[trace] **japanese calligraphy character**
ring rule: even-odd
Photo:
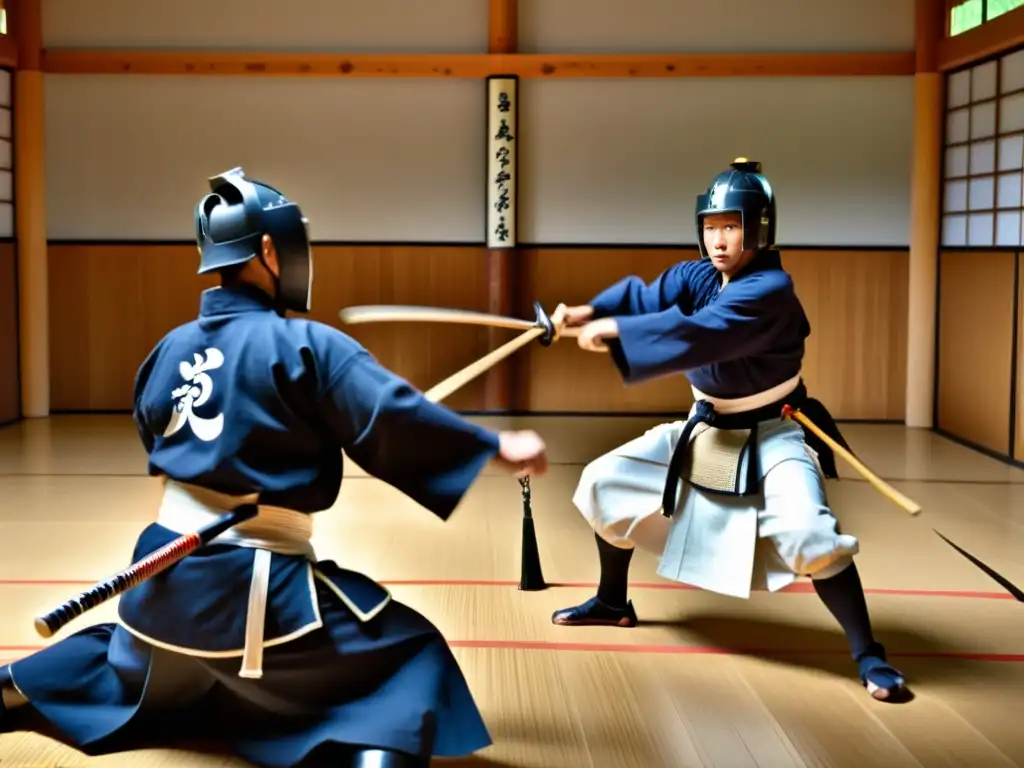
[[[498,196],[498,197],[494,204],[495,210],[500,213],[509,209],[510,205],[510,198],[507,189],[503,189]]]
[[[502,119],[497,133],[493,138],[497,140],[502,139],[513,142],[514,138],[510,132],[510,129],[507,120]]]
[[[224,362],[224,355],[217,348],[207,348],[205,361],[199,353],[194,354],[194,364],[182,361],[179,366],[180,373],[187,383],[173,390],[171,394],[172,398],[177,400],[171,420],[162,436],[167,437],[175,434],[187,423],[195,435],[201,440],[208,442],[218,438],[223,430],[224,418],[223,412],[211,418],[205,418],[196,414],[193,410],[204,405],[211,397],[213,390],[213,381],[207,372],[221,367]]]
[[[500,147],[495,154],[495,158],[503,169],[510,164],[509,156],[510,152],[507,147]]]
[[[494,232],[499,241],[506,242],[509,238],[510,232],[505,222],[505,216],[500,216],[498,224]]]
[[[494,182],[499,185],[503,185],[511,179],[510,174],[506,171],[502,170],[495,176]]]
[[[498,106],[498,110],[503,113],[507,113],[510,109],[510,103],[508,95],[506,92],[501,92],[499,95]]]

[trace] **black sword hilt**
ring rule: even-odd
[[[539,339],[541,345],[546,347],[551,345],[554,340],[555,330],[553,322],[539,301],[534,301],[534,307],[536,318],[536,325],[544,329],[545,333]]]
[[[38,634],[45,638],[51,637],[63,627],[82,614],[135,587],[162,572],[229,529],[255,517],[259,509],[257,504],[246,504],[221,516],[195,532],[184,534],[145,556],[127,568],[102,581],[47,613],[35,619],[35,627]]]

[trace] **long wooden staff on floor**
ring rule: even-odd
[[[67,624],[85,612],[135,587],[162,572],[208,543],[229,529],[255,517],[259,511],[257,505],[247,504],[235,509],[196,531],[182,535],[123,570],[104,580],[45,614],[35,618],[35,631],[43,638],[51,637]],[[514,339],[437,384],[425,393],[425,397],[432,402],[439,402],[536,338],[549,345],[557,337],[553,324],[540,305],[536,303],[537,318],[536,322],[520,321],[511,328],[525,325],[528,329]],[[394,314],[383,313],[390,319],[395,320]]]

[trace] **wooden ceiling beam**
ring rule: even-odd
[[[369,78],[453,78],[482,79],[496,72],[527,78],[611,78],[880,76],[911,75],[915,72],[915,52],[762,54],[537,54],[506,53],[464,54],[318,54],[249,52],[96,50],[51,49],[42,52],[42,71],[52,74],[123,74],[293,76]]]

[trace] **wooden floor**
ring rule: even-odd
[[[858,561],[878,634],[915,689],[916,700],[900,706],[876,703],[860,687],[842,635],[806,583],[785,593],[737,600],[691,590],[657,579],[653,558],[637,555],[632,595],[644,625],[634,630],[554,627],[549,614],[591,595],[597,571],[593,537],[570,503],[582,463],[651,425],[650,419],[542,419],[517,422],[537,429],[547,438],[554,467],[531,485],[544,573],[553,588],[532,594],[517,591],[521,492],[515,479],[493,473],[481,479],[452,521],[442,524],[390,489],[352,469],[334,509],[317,517],[318,554],[370,573],[435,622],[450,640],[492,729],[495,745],[471,760],[441,764],[548,768],[773,767],[961,766],[975,768],[1024,765],[1024,641],[1024,606],[935,534],[935,528],[1016,583],[1024,586],[1024,473],[924,431],[877,425],[845,425],[844,430],[862,459],[926,510],[912,519],[842,467],[846,479],[830,485],[833,504],[845,528],[863,542]],[[145,462],[130,419],[122,416],[63,416],[0,429],[0,659],[15,659],[40,646],[31,619],[126,564],[137,532],[155,514],[159,486],[145,475]],[[160,751],[89,758],[51,738],[13,732],[0,737],[0,766],[242,766],[223,756]],[[115,617],[110,603],[73,623],[66,631]]]

